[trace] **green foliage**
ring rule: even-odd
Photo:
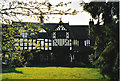
[[[25,65],[24,61],[25,63],[25,60],[23,56],[16,56],[18,57],[13,57],[12,61],[10,65],[13,65],[10,67],[21,67]]]
[[[24,51],[20,49],[20,46],[16,46],[15,43],[22,41],[18,39],[17,41],[15,37],[19,37],[23,39],[21,35],[23,31],[27,32],[29,35],[29,32],[33,32],[33,33],[32,35],[30,34],[29,36],[35,36],[39,33],[35,32],[34,31],[38,30],[36,31],[40,31],[41,29],[40,27],[33,25],[30,23],[27,24],[23,26],[19,23],[15,23],[11,25],[7,25],[3,24],[2,27],[2,40],[3,40],[2,42],[3,58],[5,58],[3,61],[8,60],[9,62],[8,61],[8,66],[12,67],[21,66],[27,65],[26,64],[29,58],[30,54],[29,52],[32,50],[24,50]],[[7,54],[11,57],[8,59],[6,58],[5,57],[6,53]],[[25,54],[27,53],[28,53],[26,57]],[[29,42],[31,41],[26,41]],[[39,51],[38,49],[37,51]],[[33,27],[35,28],[32,28]]]
[[[119,3],[117,2],[113,2],[115,3],[111,2],[106,3],[104,2],[92,2],[84,4],[83,9],[88,12],[89,12],[94,19],[98,19],[98,24],[102,23],[100,21],[100,15],[102,15],[102,20],[104,21],[104,25],[106,22],[106,24],[110,23],[114,20],[118,20],[119,16],[118,12],[119,14]],[[113,19],[114,16],[115,16],[117,17]]]
[[[95,46],[95,53],[90,55],[89,58],[90,56],[90,62],[95,66],[100,68],[101,73],[103,76],[106,75],[112,79],[118,79],[118,72],[119,68],[118,63],[118,26],[119,28],[118,21],[118,7],[119,9],[118,4],[120,3],[113,3],[107,2],[109,3],[103,3],[105,2],[99,3],[92,2],[84,5],[84,10],[85,10],[91,14],[93,18],[94,18],[98,19],[98,23],[95,25],[91,25],[91,29],[93,29],[93,31],[91,31],[91,38],[94,38],[96,43]],[[104,24],[102,25],[98,25],[100,24],[99,19],[100,14],[102,14],[102,19]],[[113,17],[116,16],[116,18]],[[95,12],[96,11],[98,12]]]

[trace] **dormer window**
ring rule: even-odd
[[[22,33],[20,34],[22,37],[23,38],[27,38],[27,33],[23,28],[20,32]]]
[[[27,32],[22,32],[21,36],[24,38],[27,38]]]

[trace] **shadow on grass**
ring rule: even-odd
[[[51,66],[44,66],[38,65],[40,66],[33,65],[35,66],[26,66],[29,67],[35,67],[44,68],[53,67],[60,68],[58,67],[69,68],[94,68],[97,69],[95,67],[91,67],[79,66],[53,66],[55,65]]]
[[[18,71],[14,68],[3,68],[2,71],[2,73],[19,73],[23,74],[23,72],[22,71]]]
[[[86,66],[80,65],[68,65],[70,64],[66,65],[48,65],[50,64],[46,65],[45,64],[43,65],[27,65],[27,67],[60,67],[73,68],[77,68],[75,67],[80,68],[96,68],[94,67],[90,65],[91,66],[87,65]]]

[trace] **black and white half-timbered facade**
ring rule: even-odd
[[[91,42],[88,35],[88,25],[69,25],[69,23],[64,23],[61,21],[58,23],[48,23],[44,24],[38,23],[30,23],[28,24],[28,22],[13,22],[13,24],[19,27],[21,26],[22,27],[20,35],[22,36],[15,36],[15,44],[16,46],[20,46],[20,50],[40,50],[40,52],[39,54],[45,53],[49,55],[48,56],[49,60],[53,58],[52,55],[54,56],[54,61],[58,63],[56,64],[63,64],[67,63],[72,62],[77,59],[79,60],[79,56],[80,57],[84,56],[85,53],[90,53],[91,49]],[[30,30],[24,26],[29,25],[29,27],[31,27],[35,30],[28,32],[26,32],[26,30]],[[16,25],[19,23],[20,26]],[[33,36],[32,33],[34,33],[34,34]],[[35,32],[37,33],[36,35]],[[37,27],[34,27],[35,26]]]

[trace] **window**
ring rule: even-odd
[[[52,46],[52,43],[49,43],[49,46]]]
[[[33,47],[33,49],[36,49],[36,47]]]
[[[44,46],[44,41],[41,41],[41,46]]]
[[[23,39],[20,39],[20,42],[23,42]]]
[[[48,42],[48,39],[45,39],[45,42]]]
[[[53,38],[56,38],[56,32],[53,32]]]
[[[77,41],[78,47],[80,45],[79,42],[80,41]]]
[[[29,46],[32,46],[32,43],[29,43]]]
[[[66,32],[66,38],[69,38],[69,32]]]
[[[29,49],[32,49],[32,47],[29,47]]]
[[[20,46],[23,46],[23,42],[22,43],[21,41]]]
[[[19,43],[15,43],[16,46],[19,46]]]
[[[49,41],[50,42],[51,42],[50,38]]]
[[[45,47],[41,46],[41,49],[44,50],[44,48]]]
[[[85,46],[90,46],[90,40],[85,40],[84,43]]]
[[[78,40],[74,40],[73,43],[74,45],[79,46],[79,41]]]
[[[37,49],[40,49],[40,47],[37,47]]]
[[[34,44],[36,41],[36,39],[33,39]]]
[[[40,41],[37,41],[37,45],[40,46]]]
[[[48,48],[48,43],[45,43],[45,50],[48,50],[49,46]]]
[[[29,42],[32,42],[32,39],[29,39]]]
[[[53,46],[55,46],[55,41],[53,39]]]
[[[27,39],[24,39],[24,42],[27,42]]]
[[[24,43],[24,46],[27,46],[27,43]]]
[[[27,32],[22,32],[21,36],[24,38],[27,38]]]
[[[70,47],[70,50],[72,50],[72,47]]]
[[[49,47],[49,50],[52,50],[52,47]]]
[[[48,43],[45,43],[45,46],[48,46]]]
[[[35,46],[37,44],[33,42],[33,46]]]
[[[17,38],[16,37],[15,42],[18,42],[20,40]]]
[[[24,47],[24,49],[27,49],[27,47]]]
[[[23,50],[23,47],[20,47],[20,50]]]
[[[48,50],[48,47],[45,47],[45,50]]]
[[[70,46],[72,46],[72,43],[70,41]]]
[[[37,45],[36,44],[36,39],[33,39],[33,46]]]

